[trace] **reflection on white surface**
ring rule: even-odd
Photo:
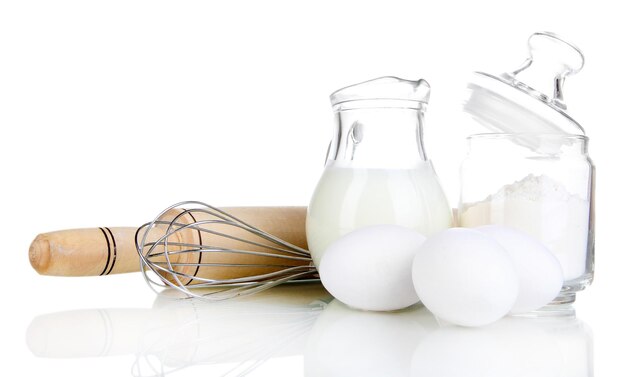
[[[306,377],[359,376],[421,376],[463,377],[480,376],[548,376],[587,377],[593,375],[592,358],[592,340],[588,326],[573,316],[527,318],[523,317],[507,317],[492,325],[480,328],[467,328],[440,323],[422,306],[395,313],[377,313],[352,310],[339,302],[333,300],[316,321],[307,343],[305,358]]]
[[[33,320],[27,331],[27,344],[35,356],[55,358],[72,358],[129,354],[137,354],[136,364],[132,366],[132,374],[139,376],[164,375],[190,367],[205,364],[227,364],[231,365],[225,372],[237,375],[253,369],[269,358],[302,354],[308,331],[331,297],[319,284],[299,284],[278,287],[253,296],[222,302],[207,302],[196,300],[173,300],[162,295],[157,298],[152,309],[104,309],[71,311],[41,315]]]
[[[203,363],[220,364],[237,363],[237,373],[256,368],[263,360],[275,357],[301,354],[308,332],[330,297],[320,285],[284,286],[240,299],[214,303],[195,300],[174,301],[167,299],[158,300],[154,306],[176,317],[186,319],[153,324],[148,331],[144,332],[139,345],[140,353],[135,369],[135,374],[144,376],[157,374]],[[158,359],[159,364],[152,362]]]
[[[204,375],[254,375],[254,370],[268,360],[276,361],[288,356],[299,356],[304,358],[304,370],[282,370],[276,375],[304,375],[308,377],[395,376],[521,376],[588,377],[593,375],[592,340],[588,326],[574,316],[526,318],[508,317],[490,326],[479,328],[465,328],[441,323],[420,305],[399,312],[381,313],[354,310],[331,298],[319,283],[278,287],[258,295],[219,303],[194,300],[174,300],[160,295],[151,309],[110,309],[80,310],[48,314],[35,317],[27,331],[27,344],[35,356],[50,358],[78,358],[128,354],[137,356],[134,365],[129,365],[129,371],[138,376],[175,375],[184,370],[193,374],[202,373],[209,367],[212,372]]]
[[[436,318],[425,309],[413,308],[397,312],[370,312],[351,309],[335,299],[327,307],[317,320],[308,339],[304,360],[305,376],[310,377],[357,376],[404,376],[408,375],[414,350],[422,339],[437,326]]]
[[[145,320],[151,316],[151,309],[85,309],[40,315],[33,319],[27,330],[26,337],[28,347],[35,356],[50,358],[75,358],[109,356],[128,354],[133,354],[137,349],[137,343],[145,326]]]
[[[503,376],[548,376],[587,377],[593,375],[592,358],[592,340],[587,325],[574,317],[531,318],[507,317],[485,328],[463,328],[455,326],[441,327],[427,336],[416,348],[412,358],[411,376],[430,376],[435,375],[444,377]]]

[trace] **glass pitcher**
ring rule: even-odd
[[[325,250],[334,240],[356,229],[377,224],[395,224],[412,228],[426,236],[452,226],[452,219],[450,207],[431,163],[426,157],[422,139],[423,115],[429,98],[430,86],[425,80],[412,81],[391,77],[382,77],[340,89],[330,96],[335,116],[335,132],[327,154],[325,169],[318,183],[308,208],[306,226],[308,245],[314,262],[317,267]]]

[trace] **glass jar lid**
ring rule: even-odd
[[[584,56],[579,48],[553,33],[539,32],[531,35],[528,40],[529,56],[521,67],[511,72],[497,75],[477,71],[468,86],[470,94],[464,106],[464,110],[480,123],[495,132],[533,134],[560,134],[585,135],[584,128],[568,114],[563,95],[563,89],[566,78],[580,71],[584,65]]]

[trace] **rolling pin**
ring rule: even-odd
[[[97,228],[71,229],[39,234],[32,242],[29,249],[29,259],[32,266],[39,274],[57,276],[94,276],[140,271],[140,262],[135,243],[136,227],[101,227]],[[305,229],[306,207],[229,207],[222,210],[256,227],[303,249],[307,248]],[[235,250],[242,247],[243,243],[234,239],[203,234],[195,230],[189,229],[177,234],[177,242],[183,243],[208,245]],[[219,278],[251,275],[259,272],[259,267],[241,267],[250,271],[223,272],[209,267],[202,267],[196,276],[200,277],[204,275]],[[222,263],[245,263],[248,255],[225,252],[214,255]],[[190,253],[180,254],[172,253],[169,259],[173,262],[185,263],[194,258],[198,258],[199,253]],[[181,217],[177,221],[185,224],[194,221],[201,221],[212,217],[202,213],[195,213],[193,219]],[[230,227],[227,234],[237,237],[250,239],[250,235],[238,228]],[[166,232],[162,226],[161,232],[150,232],[148,241],[154,241]],[[287,262],[292,265],[306,265],[306,261],[295,260]],[[181,211],[174,210],[166,215],[166,219],[171,219]],[[254,246],[246,245],[247,249],[254,250]],[[140,240],[144,233],[140,232],[138,236]],[[170,246],[170,250],[175,250],[175,246]],[[254,264],[260,264],[256,258]]]

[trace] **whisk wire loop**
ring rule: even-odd
[[[157,292],[157,287],[172,288],[182,292],[189,298],[194,297],[215,301],[253,294],[287,282],[317,280],[319,277],[307,250],[260,229],[222,210],[199,201],[184,201],[167,207],[153,220],[142,225],[135,234],[135,242],[144,278],[150,287]]]

